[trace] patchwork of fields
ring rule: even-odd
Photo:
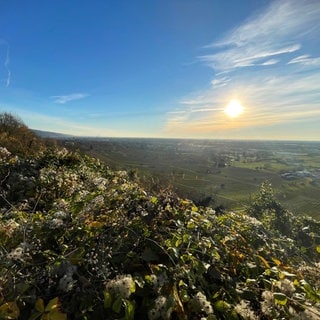
[[[149,188],[154,188],[158,185],[164,185],[171,186],[180,196],[190,198],[197,202],[204,202],[214,207],[221,206],[230,209],[238,209],[246,204],[250,200],[250,195],[256,192],[259,185],[267,179],[271,182],[279,200],[285,207],[298,214],[308,214],[316,218],[320,218],[320,142],[272,141],[190,140],[168,139],[94,139],[78,138],[63,141],[69,146],[73,146],[101,159],[116,169],[132,170]]]

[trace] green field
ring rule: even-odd
[[[287,208],[297,214],[308,214],[319,219],[320,215],[320,143],[314,142],[239,141],[190,140],[140,139],[78,139],[64,142],[103,160],[113,168],[121,170],[133,170],[147,187],[154,188],[158,186],[170,186],[181,196],[199,202],[211,196],[210,206],[222,206],[228,209],[239,209],[248,203],[250,196],[256,192],[260,184],[267,180],[271,182],[276,193],[278,200]]]

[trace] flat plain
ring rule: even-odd
[[[111,167],[118,170],[131,170],[148,187],[153,188],[169,186],[180,196],[189,198],[200,204],[236,210],[243,208],[258,189],[260,184],[265,181],[270,181],[275,191],[277,198],[282,205],[296,214],[308,214],[320,220],[320,142],[286,141],[200,140],[113,138],[71,138],[64,140],[65,144],[81,150],[88,154],[96,157],[105,162]]]

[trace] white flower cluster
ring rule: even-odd
[[[121,171],[116,171],[118,177],[125,178],[128,176],[127,171],[123,171],[125,170]]]
[[[0,163],[3,162],[11,161],[9,162],[14,163],[14,162],[18,161],[18,156],[13,156],[10,151],[9,151],[4,147],[0,147]]]
[[[52,220],[51,218],[48,222],[48,225],[50,229],[57,229],[61,228],[65,226],[65,221],[69,216],[65,211],[59,210],[60,211],[56,211],[52,216]]]
[[[58,229],[63,227],[64,225],[64,221],[62,219],[58,218],[54,218],[52,219],[48,222],[48,225],[51,230],[52,229]]]
[[[65,212],[60,210],[61,211],[58,211],[53,214],[54,218],[61,219],[62,219],[62,220],[67,218],[68,216],[69,215]]]
[[[250,224],[250,225],[258,227],[258,226],[262,226],[262,222],[257,219],[254,217],[247,215],[243,215],[243,217],[248,224]]]
[[[235,310],[243,319],[248,320],[257,320],[259,319],[251,309],[249,303],[249,301],[245,300],[241,300],[240,303],[235,306]]]
[[[31,257],[29,253],[29,245],[26,243],[21,243],[21,244],[10,252],[7,256],[7,258],[11,260],[23,262],[31,259]]]
[[[150,275],[149,280],[152,284],[155,291],[160,292],[162,287],[167,283],[168,283],[168,277],[165,271],[159,274],[160,275],[152,274]]]
[[[61,158],[65,158],[69,153],[69,151],[65,148],[63,148],[56,151],[56,153],[57,157]]]
[[[269,291],[264,291],[262,294],[263,301],[261,303],[261,309],[263,314],[269,316],[273,317],[275,312],[274,307],[274,299],[273,292]]]
[[[106,290],[117,296],[119,296],[123,298],[129,298],[131,294],[131,293],[135,291],[135,283],[131,275],[121,275],[116,278],[107,282],[106,286]]]
[[[276,286],[285,294],[289,296],[291,296],[296,290],[294,284],[288,279],[283,279],[281,280],[276,282]]]
[[[76,270],[76,267],[71,265],[69,265],[66,271],[66,272],[59,281],[58,288],[64,292],[68,292],[72,290],[76,282],[77,281],[73,279],[73,275]]]
[[[57,169],[50,167],[48,168],[44,168],[40,170],[40,180],[42,183],[50,185],[56,189],[63,191],[65,196],[69,196],[82,189],[83,189],[83,183],[80,178],[78,174],[74,173],[72,169],[69,170]]]
[[[154,306],[150,311],[149,309],[148,316],[149,320],[154,320],[161,319],[166,320],[171,319],[172,307],[171,308],[170,303],[171,305],[170,300],[163,296],[159,296],[155,301]]]
[[[97,189],[101,191],[106,189],[106,188],[108,181],[108,180],[102,177],[97,177],[93,179],[93,183]]]
[[[11,155],[11,153],[4,147],[0,147],[0,158],[5,160],[9,158]]]
[[[190,301],[190,309],[194,312],[203,312],[207,314],[207,315],[212,314],[213,314],[213,309],[211,303],[209,302],[204,294],[200,292],[198,292]]]
[[[58,199],[58,200],[54,202],[54,206],[58,211],[62,210],[60,211],[68,211],[70,206],[68,202],[64,199]]]

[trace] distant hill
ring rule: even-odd
[[[39,137],[44,138],[61,139],[71,138],[74,137],[74,136],[66,134],[54,132],[38,130],[34,129],[30,129]]]

